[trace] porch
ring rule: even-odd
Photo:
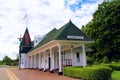
[[[56,41],[50,42],[51,43],[45,45],[41,47],[36,50],[32,51],[29,53],[28,53],[26,57],[27,57],[26,60],[27,58],[26,63],[27,61],[26,66],[28,68],[35,69],[44,70],[42,71],[47,71],[47,70],[51,72],[51,73],[55,71],[56,70],[58,70],[58,74],[60,74],[61,76],[62,72],[62,68],[66,66],[84,66],[85,68],[86,64],[86,59],[85,46],[86,42],[84,42],[84,44],[79,41],[62,41],[58,40],[60,41]]]

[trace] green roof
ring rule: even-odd
[[[75,25],[71,22],[71,20],[56,32],[58,33],[56,36],[56,40],[72,40],[85,41],[94,41],[84,33]],[[85,38],[83,39],[68,39],[67,35],[68,36],[80,36]]]
[[[71,40],[84,41],[94,41],[84,33],[77,27],[71,22],[71,19],[70,21],[59,29],[58,30],[56,29],[55,28],[48,33],[46,35],[43,39],[38,45],[31,49],[33,50],[49,42],[53,40]],[[68,36],[74,36],[81,37],[85,37],[82,39],[77,39],[73,38],[72,40],[72,38],[68,38]]]

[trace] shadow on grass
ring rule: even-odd
[[[112,80],[120,80],[120,71],[113,71],[112,76]]]

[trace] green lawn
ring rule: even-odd
[[[113,71],[112,76],[112,80],[120,80],[120,71]]]

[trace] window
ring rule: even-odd
[[[37,39],[36,42],[37,44]]]
[[[77,52],[76,54],[77,62],[80,62],[80,54]]]
[[[23,58],[21,56],[21,64],[23,64]]]
[[[65,60],[65,51],[64,53],[64,62]]]
[[[60,53],[62,54],[62,58],[64,62],[65,60],[65,52]]]
[[[21,46],[21,52],[23,50],[23,46]]]

